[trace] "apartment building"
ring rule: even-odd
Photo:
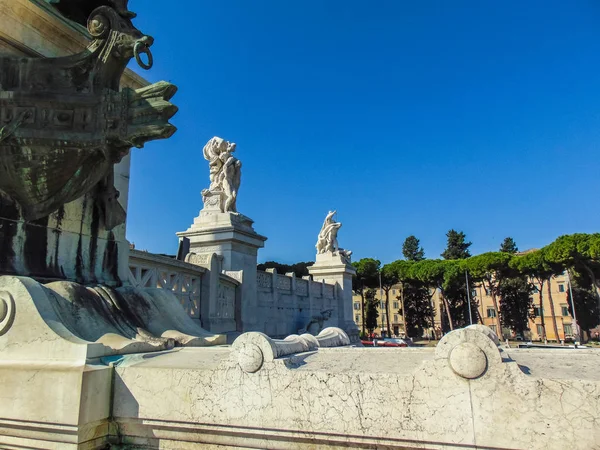
[[[378,320],[378,324],[374,331],[375,334],[381,336],[387,335],[387,318],[389,315],[390,323],[390,330],[393,336],[405,336],[406,331],[404,318],[401,301],[402,286],[399,284],[392,287],[389,292],[389,308],[386,310],[385,300],[386,296],[385,291],[377,289],[375,297],[378,302],[377,308],[379,313]],[[362,300],[360,295],[353,294],[353,305],[354,321],[362,332]]]
[[[535,317],[529,320],[529,331],[520,337],[525,340],[542,341],[545,332],[546,340],[558,342],[573,339],[575,332],[575,324],[569,311],[567,299],[568,285],[566,274],[562,273],[550,279],[550,291],[552,299],[552,306],[546,283],[543,288],[543,304],[540,306],[540,286],[536,284],[536,290],[532,295]],[[389,291],[389,309],[385,309],[385,291],[381,292],[377,288],[375,297],[378,302],[378,324],[374,331],[375,335],[386,335],[387,319],[389,315],[392,335],[399,336],[404,336],[406,332],[404,316],[401,298],[402,287],[400,283]],[[496,318],[498,314],[491,295],[484,286],[477,284],[472,287],[472,300],[477,303],[480,320],[494,331],[503,339],[516,337],[510,329],[505,328],[499,332]],[[444,311],[440,292],[435,292],[432,298],[434,313],[434,326],[424,332],[427,337],[438,339],[442,336],[441,315]],[[362,317],[361,296],[354,294],[353,299],[354,321],[362,332]],[[554,326],[556,320],[557,335]],[[474,323],[478,317],[473,317]],[[542,327],[542,315],[544,319]]]

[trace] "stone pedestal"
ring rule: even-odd
[[[219,197],[205,197],[205,206],[190,228],[184,232],[176,233],[180,238],[189,238],[190,253],[203,254],[216,254],[222,256],[222,271],[242,271],[243,282],[238,289],[241,289],[241,328],[245,331],[257,330],[257,287],[256,283],[257,269],[257,255],[258,249],[263,247],[267,238],[256,233],[253,228],[251,219],[239,213],[233,212],[222,212],[220,202],[209,203],[208,199],[219,199]]]
[[[338,303],[337,307],[338,311],[338,326],[344,330],[350,338],[352,343],[359,342],[359,331],[353,319],[352,298],[352,277],[356,272],[353,266],[349,263],[345,257],[337,252],[329,252],[321,254],[317,254],[315,264],[308,268],[309,272],[315,280],[322,280],[327,283],[336,285],[336,296]]]

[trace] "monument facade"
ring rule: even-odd
[[[351,325],[351,253],[338,247],[339,224],[329,212],[318,237],[316,263],[310,269],[313,279],[256,271],[256,252],[267,239],[253,231],[252,221],[236,211],[242,164],[233,156],[235,145],[219,139],[211,141],[207,154],[211,170],[203,211],[188,231],[181,233],[184,262],[132,250],[130,259],[123,232],[126,204],[116,191],[127,192],[125,161],[130,148],[175,132],[167,122],[177,109],[169,102],[175,88],[166,82],[124,90],[120,80],[136,78],[123,71],[130,58],[150,68],[152,39],[134,28],[126,0],[56,1],[0,0],[1,17],[20,18],[18,11],[39,25],[35,32],[54,26],[57,34],[74,37],[59,58],[0,57],[0,154],[2,203],[0,213],[0,447],[15,449],[181,449],[204,448],[339,449],[343,448],[460,449],[599,449],[600,382],[597,351],[576,349],[543,352],[499,347],[498,337],[485,325],[449,332],[434,349],[366,349],[350,345],[354,330]],[[228,347],[224,335],[207,332],[180,305],[190,300],[193,313],[217,327],[247,330],[281,322],[288,326],[287,313],[307,312],[305,331],[276,340],[259,331],[244,332]],[[256,285],[272,303],[259,303]],[[346,328],[330,326],[332,319]]]

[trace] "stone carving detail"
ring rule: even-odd
[[[234,318],[235,312],[235,287],[228,284],[223,283],[219,283],[217,294],[217,309],[216,316],[222,318]]]
[[[259,288],[270,289],[272,288],[272,278],[273,278],[272,274],[259,271],[257,273],[257,284]]]
[[[212,254],[205,253],[207,254],[188,253],[185,258],[185,262],[187,262],[191,264],[200,265],[205,265],[209,264]]]
[[[29,58],[6,56],[0,58],[0,189],[14,201],[23,219],[30,221],[47,216],[62,206],[90,192],[97,186],[100,192],[99,209],[107,230],[125,221],[125,212],[116,200],[119,194],[113,186],[113,168],[133,146],[142,148],[146,141],[170,137],[177,129],[167,121],[178,111],[169,101],[178,89],[170,83],[160,82],[138,90],[120,89],[120,79],[130,59],[134,57],[144,69],[152,66],[151,46],[154,38],[143,34],[133,26],[131,19],[136,15],[127,9],[127,0],[94,1],[96,8],[91,10],[89,1],[86,6],[70,6],[88,14],[87,22],[79,22],[86,27],[92,38],[87,48],[79,54],[56,58]],[[147,64],[141,57],[146,54]]]
[[[336,210],[328,212],[318,237],[317,243],[316,244],[317,254],[321,254],[330,253],[334,255],[337,253],[342,257],[345,262],[349,264],[351,260],[351,256],[352,252],[348,250],[345,250],[339,247],[337,237],[338,232],[342,225],[340,222],[336,222],[332,217],[336,214]]]
[[[223,271],[224,274],[236,280],[241,283],[242,283],[242,275],[243,271],[241,270],[237,270],[239,271]]]
[[[291,290],[291,278],[285,275],[277,275],[277,289],[282,290]]]
[[[5,334],[11,327],[13,323],[15,315],[15,302],[12,296],[9,292],[5,291],[0,291],[0,336]]]
[[[308,280],[298,279],[296,281],[296,294],[299,296],[308,296]]]
[[[218,209],[222,212],[237,212],[236,202],[241,180],[241,170],[242,162],[233,156],[237,145],[218,137],[214,137],[203,147],[203,154],[205,159],[209,161],[209,172],[210,184],[209,188],[202,191],[205,209],[210,210]]]
[[[315,336],[319,334],[323,329],[324,322],[330,319],[332,314],[333,309],[325,309],[317,315],[313,316],[305,328],[298,330],[298,334],[302,334],[307,333]]]

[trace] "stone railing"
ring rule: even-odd
[[[233,344],[231,350],[241,369],[247,373],[253,373],[261,369],[265,362],[271,362],[278,358],[298,353],[317,350],[321,348],[346,346],[350,345],[350,339],[342,329],[335,327],[330,327],[323,330],[316,336],[310,334],[290,335],[283,339],[273,339],[260,332],[251,332],[245,333],[238,337]]]
[[[203,276],[207,270],[206,268],[167,257],[137,250],[130,250],[129,259],[129,283],[135,287],[144,288],[158,288],[172,291],[189,315],[194,318],[199,319]]]
[[[164,289],[172,291],[186,311],[191,317],[200,321],[203,328],[216,332],[228,332],[237,330],[236,313],[240,299],[238,286],[242,283],[243,274],[241,271],[222,271],[222,258],[214,254],[199,255],[190,253],[185,262],[164,256],[130,249],[129,262],[129,283],[135,287]]]
[[[270,291],[274,288],[278,291],[282,291],[287,294],[303,297],[308,297],[308,296],[331,299],[335,298],[335,286],[321,281],[313,281],[309,275],[298,279],[293,272],[287,273],[285,275],[277,274],[276,269],[267,269],[267,271],[257,271],[257,287],[259,290]]]

